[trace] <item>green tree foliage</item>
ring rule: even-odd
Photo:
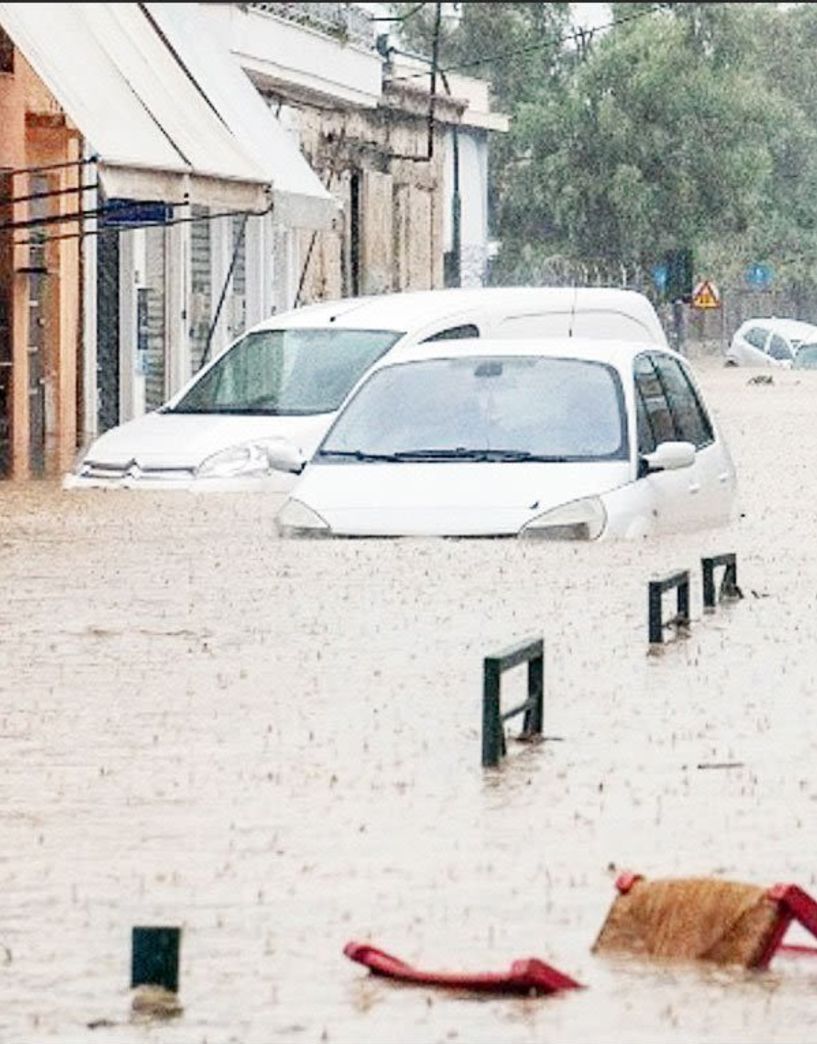
[[[762,258],[777,261],[812,244],[817,204],[817,141],[813,117],[796,93],[783,90],[759,52],[778,32],[786,16],[771,5],[662,4],[649,16],[620,23],[597,42],[553,100],[525,102],[514,110],[513,151],[526,162],[504,181],[500,230],[506,245],[505,262],[512,270],[538,237],[545,251],[555,249],[572,257],[649,265],[673,247],[690,246],[722,271]],[[635,5],[616,5],[615,16],[624,19]]]
[[[440,64],[491,80],[498,107],[512,116],[511,134],[492,138],[492,173],[496,232],[503,244],[497,278],[523,281],[535,279],[543,258],[561,256],[580,262],[649,267],[671,248],[693,247],[699,268],[736,278],[751,261],[764,260],[793,285],[817,284],[810,257],[817,257],[817,71],[817,5],[702,3],[612,3],[613,28],[597,33],[589,47],[577,48],[569,39],[569,10],[566,4],[464,3],[462,25],[441,39]],[[429,3],[405,23],[405,33],[417,49],[429,54],[435,4]]]
[[[517,101],[541,95],[565,59],[559,40],[569,29],[569,4],[533,2],[470,2],[462,5],[463,15],[461,23],[454,30],[443,24],[439,42],[439,58],[441,68],[487,79],[491,84],[499,108],[504,112]],[[408,45],[424,55],[432,54],[436,3],[420,5],[409,3],[395,4],[396,14],[404,18],[399,33]]]
[[[514,2],[471,2],[463,4],[463,18],[455,30],[443,25],[439,41],[439,65],[442,70],[481,78],[490,82],[495,109],[512,114],[522,103],[540,99],[544,105],[550,98],[567,60],[561,41],[570,31],[570,3]],[[435,23],[435,2],[419,5],[415,3],[393,4],[397,14],[405,18],[398,32],[405,45],[426,56],[432,54]],[[503,173],[516,167],[518,146],[513,136],[499,134],[492,137],[490,155],[491,215],[499,215],[499,197],[503,190]]]

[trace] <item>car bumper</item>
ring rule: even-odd
[[[230,478],[197,478],[192,476],[185,478],[166,478],[150,475],[112,477],[82,476],[71,472],[64,477],[62,484],[63,490],[139,490],[147,492],[234,493],[288,493],[294,486],[298,476],[287,472],[275,472],[268,475]]]

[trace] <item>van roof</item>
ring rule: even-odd
[[[578,287],[489,287],[485,288],[455,288],[421,291],[414,291],[344,299],[313,304],[273,316],[254,326],[255,330],[322,325],[329,322],[340,327],[356,329],[379,329],[407,332],[441,318],[491,308],[534,309],[543,308],[547,311],[569,311],[575,306],[583,309],[619,311],[637,317],[648,326],[654,326],[657,321],[652,306],[646,297],[635,291],[616,288]]]
[[[458,340],[426,342],[406,348],[398,357],[385,355],[372,367],[372,371],[406,363],[464,357],[499,356],[573,358],[601,362],[628,372],[634,358],[645,350],[645,345],[628,340],[600,340],[589,337],[556,337],[552,338],[523,338],[515,339],[493,338],[473,338]],[[681,360],[679,355],[670,349],[657,346],[651,349]]]

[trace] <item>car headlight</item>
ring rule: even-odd
[[[530,539],[555,540],[594,540],[599,538],[604,531],[607,521],[607,514],[599,497],[586,497],[554,508],[536,517],[526,524],[519,532],[520,537]]]
[[[218,452],[205,459],[196,470],[197,477],[212,478],[227,478],[266,473],[271,470],[270,445],[260,441],[238,445]]]
[[[315,511],[297,499],[289,498],[284,504],[275,519],[279,535],[283,537],[318,537],[331,535],[331,530],[327,522]]]

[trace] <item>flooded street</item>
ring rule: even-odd
[[[274,502],[259,496],[63,492],[51,484],[1,485],[0,858],[0,1042],[147,1042],[228,1044],[283,1042],[800,1041],[817,1036],[817,960],[781,958],[765,973],[611,960],[589,952],[614,896],[616,869],[632,868],[650,876],[712,875],[761,884],[790,881],[817,892],[815,741],[817,737],[817,556],[814,552],[817,373],[775,371],[773,385],[747,383],[757,371],[724,369],[715,361],[700,364],[700,381],[730,445],[739,473],[739,515],[729,529],[632,544],[573,546],[500,541],[278,541],[273,528]],[[498,771],[480,766],[482,657],[528,635],[545,637],[545,744],[515,745]],[[505,970],[516,957],[538,956],[585,984],[589,989],[537,999],[476,999],[376,980],[341,954],[349,939],[367,941],[426,969]],[[134,925],[181,925],[180,1018],[160,1025],[130,1022],[130,931]],[[647,657],[646,592],[649,577],[682,568],[693,571],[691,636]],[[702,615],[700,557],[734,550],[745,600]],[[508,677],[508,706],[523,681]]]

